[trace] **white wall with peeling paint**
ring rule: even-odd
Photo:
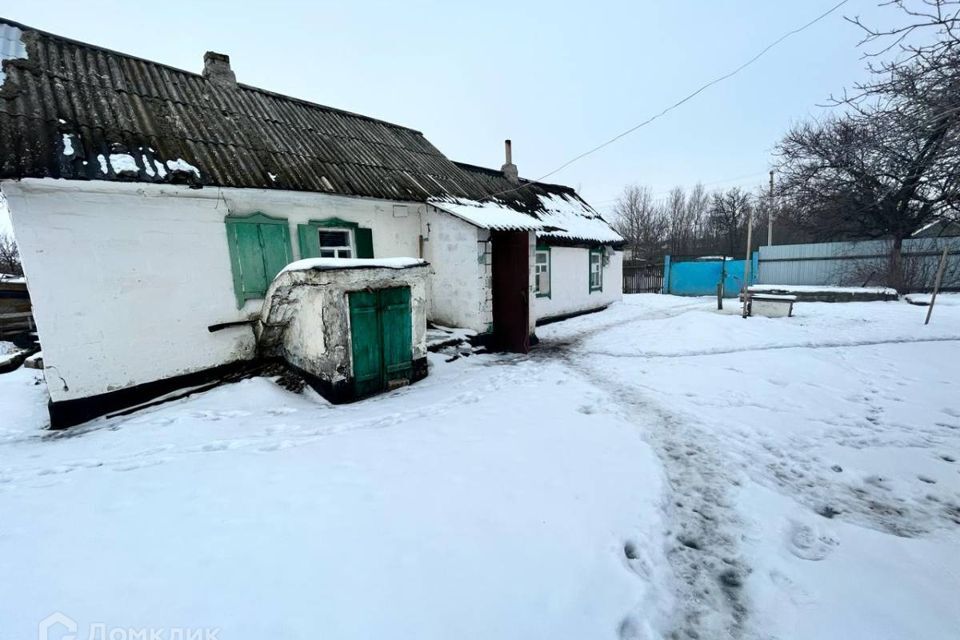
[[[484,333],[492,321],[492,315],[485,312],[489,289],[485,281],[486,272],[489,268],[490,256],[487,247],[488,243],[483,241],[489,233],[428,204],[422,225],[424,257],[430,264],[430,307],[429,316],[432,321],[445,326],[465,328]]]
[[[265,190],[197,189],[171,185],[43,180],[25,180],[0,184],[8,198],[12,222],[23,258],[41,342],[51,398],[56,401],[86,397],[254,357],[256,344],[251,326],[238,326],[211,333],[209,325],[245,320],[260,314],[261,300],[249,300],[241,310],[236,307],[224,216],[258,211],[289,219],[294,259],[299,258],[296,224],[334,216],[373,229],[374,254],[378,257],[418,256],[420,224],[418,207],[407,202],[408,216],[395,217],[394,202],[316,194]]]

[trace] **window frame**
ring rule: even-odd
[[[550,246],[546,245],[538,244],[535,249],[534,258],[534,290],[536,298],[544,298],[551,299],[552,295],[552,255]],[[548,291],[543,294],[539,289],[539,281],[537,271],[537,255],[544,252],[547,256],[546,267]]]
[[[280,227],[284,243],[284,251],[285,265],[293,261],[292,245],[290,236],[289,223],[287,219],[268,215],[259,211],[246,215],[239,215],[229,214],[223,219],[227,236],[231,271],[238,310],[242,308],[247,300],[264,298],[271,283],[278,273],[269,274],[267,267],[267,255],[264,249],[262,233],[259,228],[267,225]],[[238,225],[252,225],[257,227],[257,234],[260,241],[260,258],[262,262],[266,281],[264,290],[247,290],[244,284],[243,267],[241,259],[237,229]]]
[[[362,227],[359,223],[347,221],[337,217],[322,219],[312,219],[297,225],[298,244],[300,259],[319,257],[319,230],[349,231],[353,259],[374,258],[373,246],[372,229],[366,227]],[[317,255],[313,255],[310,244],[314,236],[316,240]],[[305,238],[306,233],[311,238]]]
[[[603,261],[603,247],[599,248],[590,248],[588,255],[588,285],[589,293],[598,292],[602,292],[603,288],[603,272],[604,268]],[[598,272],[598,283],[595,287],[592,280],[593,270],[593,256],[597,256]]]
[[[356,257],[355,228],[345,227],[331,227],[316,225],[311,225],[313,228],[313,232],[317,234],[318,238],[318,245],[321,255],[324,250],[339,252],[343,250],[347,250],[352,254],[345,259],[351,259]],[[324,247],[320,242],[318,235],[323,232],[342,232],[347,234],[347,244],[335,247]],[[344,256],[334,255],[333,258],[341,258]]]

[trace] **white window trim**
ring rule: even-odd
[[[534,272],[534,290],[537,297],[551,298],[552,294],[552,266],[551,262],[552,258],[550,249],[535,249]],[[546,292],[542,292],[539,285],[539,275],[537,271],[539,264],[536,259],[542,254],[546,256],[545,271],[547,278],[547,284],[548,288]]]
[[[350,251],[350,258],[354,258],[357,256],[355,235],[353,229],[336,227],[317,227],[318,246],[322,257],[322,252],[334,250],[336,254],[345,249]],[[325,247],[319,242],[320,234],[325,232],[343,232],[347,234],[348,244],[335,247]],[[339,254],[332,257],[340,258]]]
[[[604,272],[603,255],[602,250],[591,249],[589,255],[589,273],[588,287],[590,293],[597,292],[602,292],[603,288],[603,270]],[[593,271],[594,262],[593,259],[597,255],[597,268],[596,272],[598,277],[598,284],[594,287],[593,280],[594,269]]]

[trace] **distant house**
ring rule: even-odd
[[[252,327],[264,308],[264,297],[275,276],[289,263],[304,258],[419,258],[429,262],[426,289],[427,318],[435,323],[473,329],[498,348],[525,352],[539,320],[599,309],[621,297],[621,237],[571,188],[520,179],[509,155],[501,171],[452,162],[416,130],[237,83],[227,55],[208,52],[200,75],[60,37],[0,19],[0,189],[5,193],[33,300],[34,315],[43,350],[54,426],[66,425],[258,358],[258,344]]]
[[[930,238],[951,237],[960,236],[960,222],[942,219],[939,219],[927,224],[912,234],[912,238]]]

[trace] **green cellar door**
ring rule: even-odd
[[[410,382],[412,368],[412,325],[410,307],[410,290],[406,287],[349,293],[354,383],[357,397],[367,396],[397,385]]]

